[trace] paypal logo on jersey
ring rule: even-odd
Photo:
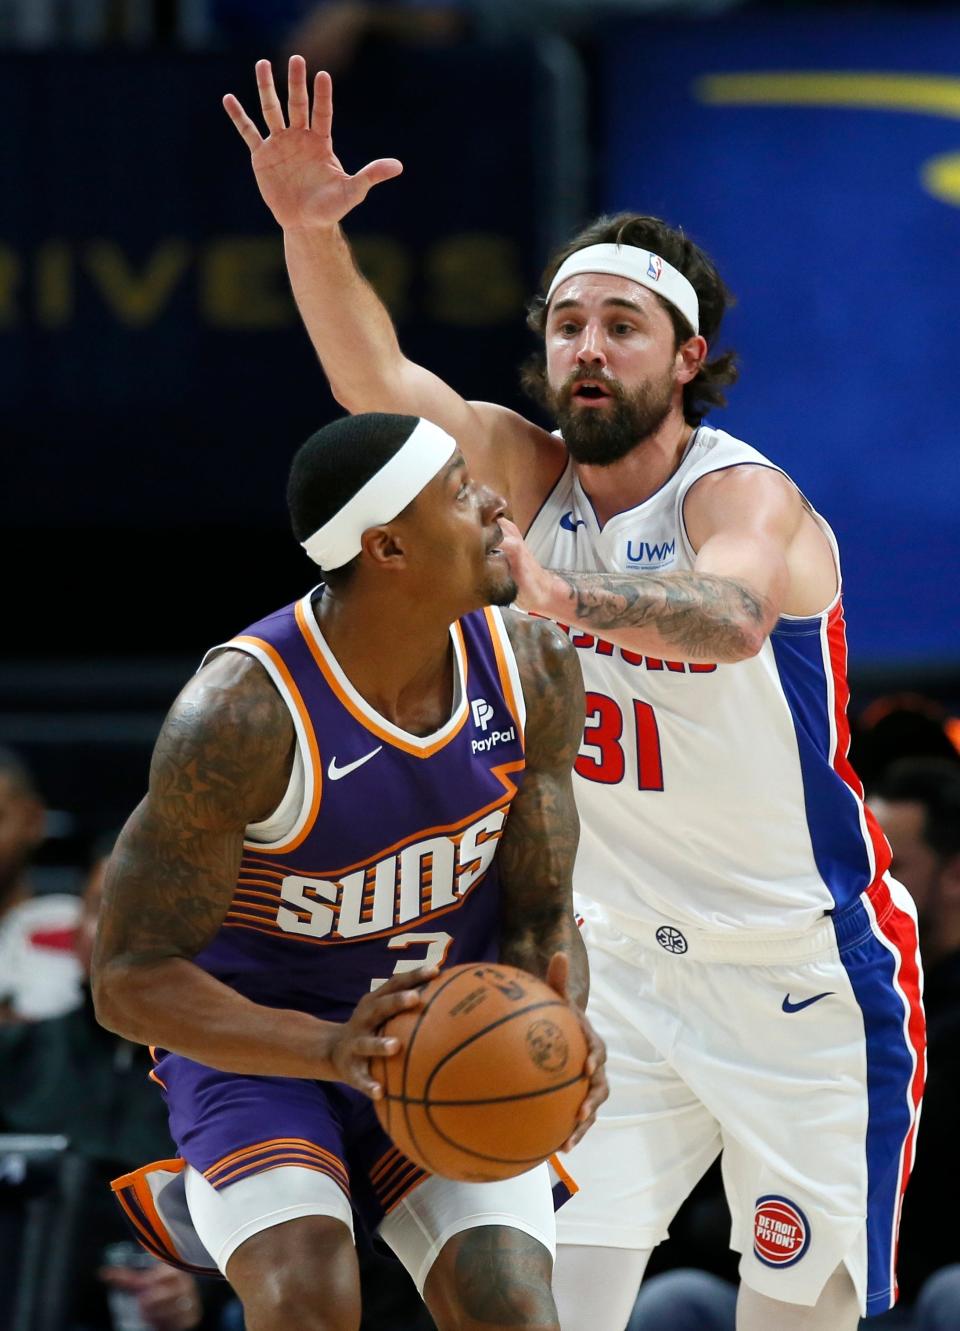
[[[652,543],[631,538],[627,541],[626,564],[632,568],[649,571],[662,568],[674,562],[676,553],[675,549],[676,543],[675,539],[658,543]]]
[[[494,709],[485,699],[481,698],[472,700],[471,707],[474,725],[485,732],[488,724],[494,714]]]
[[[568,531],[575,533],[578,527],[586,525],[584,519],[575,518],[572,510],[563,514],[559,520],[560,527]]]
[[[486,735],[487,727],[494,715],[494,708],[483,698],[471,700],[471,710],[474,726],[484,732],[483,738],[473,739],[471,743],[471,750],[473,754],[488,752],[497,745],[511,741],[517,738],[514,725],[506,730],[495,730]]]

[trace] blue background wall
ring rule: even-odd
[[[653,212],[681,225],[712,254],[738,301],[720,336],[741,355],[742,377],[715,423],[745,438],[786,468],[837,530],[844,559],[851,647],[855,661],[903,663],[960,659],[960,462],[954,410],[960,367],[960,17],[876,13],[748,15],[709,24],[634,25],[612,33],[602,56],[602,208]]]

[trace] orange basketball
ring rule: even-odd
[[[422,1007],[390,1018],[379,1033],[398,1037],[404,1043],[401,1052],[389,1058],[372,1060],[372,1071],[386,1093],[374,1106],[383,1128],[405,1155],[428,1171],[454,1180],[483,1182],[509,1178],[529,1170],[559,1148],[572,1132],[589,1083],[584,1071],[588,1043],[573,1011],[548,985],[527,972],[508,965],[473,963],[452,967],[424,986]]]

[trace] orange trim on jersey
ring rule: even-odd
[[[385,1153],[376,1163],[371,1169],[368,1174],[369,1181],[375,1186],[377,1179],[389,1169],[391,1165],[396,1163],[402,1158],[399,1149],[395,1147],[391,1147]]]
[[[293,851],[299,847],[312,829],[320,806],[322,791],[322,769],[316,736],[305,704],[286,664],[272,645],[261,639],[246,635],[241,635],[226,645],[247,643],[256,647],[267,655],[282,679],[297,710],[304,728],[314,779],[311,806],[300,831],[294,838],[276,847],[276,853]],[[244,842],[245,846],[258,844]]]
[[[548,1159],[549,1163],[553,1168],[560,1180],[572,1195],[576,1194],[579,1190],[579,1186],[562,1165],[557,1154],[553,1154]]]
[[[263,922],[256,917],[245,916],[238,911],[232,911],[225,917],[222,927],[239,928],[262,933],[274,938],[280,937],[322,946],[334,946],[359,940],[352,938],[345,939],[340,935],[318,938],[308,934],[284,930],[275,924],[268,928],[263,928]],[[409,931],[414,925],[419,926],[460,908],[472,893],[485,881],[488,873],[484,872],[459,899],[428,914],[422,914],[374,933],[361,935],[363,941],[382,938]],[[490,835],[495,838],[502,836],[502,829]]]
[[[147,1250],[157,1257],[163,1259],[165,1254],[162,1246],[146,1228],[123,1194],[119,1190],[116,1194],[116,1199],[134,1230],[138,1240]]]
[[[220,1159],[203,1172],[208,1181],[214,1184],[214,1175],[230,1165],[265,1151],[272,1147],[279,1148],[296,1148],[305,1153],[312,1154],[335,1167],[343,1174],[345,1180],[348,1176],[346,1166],[337,1156],[307,1139],[293,1138],[282,1138],[266,1140],[237,1150]]]
[[[168,1089],[166,1085],[156,1073],[155,1069],[151,1069],[148,1073],[148,1079],[154,1082],[158,1085],[165,1091]]]
[[[525,758],[490,768],[490,772],[500,780],[508,794],[511,801],[518,792],[518,787],[511,777],[510,773],[525,771]]]
[[[343,876],[362,868],[366,868],[418,841],[441,835],[456,839],[456,833],[464,830],[473,822],[506,805],[509,801],[500,797],[451,824],[441,825],[420,829],[387,847],[378,850],[363,860],[344,866],[323,870],[304,871],[302,867],[278,865],[284,876],[291,875],[308,879],[317,879],[323,881],[338,880]],[[518,793],[518,787],[509,774],[525,769],[525,760],[520,759],[488,769],[500,781],[510,800]]]
[[[407,1160],[391,1179],[386,1187],[378,1191],[378,1200],[387,1212],[409,1192],[411,1188],[428,1176],[428,1171],[408,1160]]]
[[[147,1179],[148,1171],[159,1168],[175,1173],[181,1172],[185,1166],[185,1161],[181,1159],[154,1162],[111,1181],[111,1189],[119,1196],[121,1188],[130,1188],[154,1230],[149,1236],[154,1244],[161,1243],[169,1256],[179,1263],[180,1257],[158,1212]],[[139,1232],[143,1233],[143,1228],[134,1215],[131,1218]],[[131,1215],[130,1207],[124,1206],[125,1213]]]
[[[213,1186],[217,1188],[223,1187],[241,1178],[267,1172],[277,1168],[294,1167],[321,1173],[330,1178],[349,1198],[349,1186],[340,1172],[331,1165],[324,1163],[311,1163],[309,1156],[304,1156],[297,1152],[291,1150],[270,1155],[260,1162],[254,1161],[240,1164],[236,1169],[220,1177]]]
[[[396,1197],[385,1209],[385,1215],[389,1215],[412,1191],[432,1175],[425,1171],[420,1171],[419,1177],[414,1178],[399,1196]]]
[[[521,712],[510,675],[502,633],[506,633],[505,627],[501,630],[500,623],[492,607],[486,607],[483,612],[487,623],[505,701],[516,725],[521,747],[525,749],[525,741],[524,728],[521,721]]]
[[[387,730],[365,711],[361,709],[345,691],[333,672],[317,642],[306,620],[302,602],[298,602],[295,611],[297,622],[303,637],[314,659],[329,687],[343,707],[369,732],[386,743],[418,758],[428,758],[450,743],[459,733],[466,722],[469,712],[467,697],[468,656],[462,631],[458,621],[452,627],[458,643],[459,657],[462,664],[462,682],[461,715],[457,723],[443,738],[428,746],[418,746]]]

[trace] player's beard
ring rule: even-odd
[[[587,376],[579,368],[557,390],[549,389],[550,405],[560,427],[565,445],[576,462],[587,465],[606,466],[618,461],[659,428],[671,410],[676,382],[671,370],[658,379],[651,379],[629,393],[618,380],[604,376],[595,376],[605,387],[613,400],[612,406],[598,408],[577,408],[573,401],[573,387]]]
[[[518,586],[511,575],[505,579],[500,578],[495,581],[491,578],[487,582],[482,591],[483,605],[496,606],[509,606],[515,601],[518,593]]]

